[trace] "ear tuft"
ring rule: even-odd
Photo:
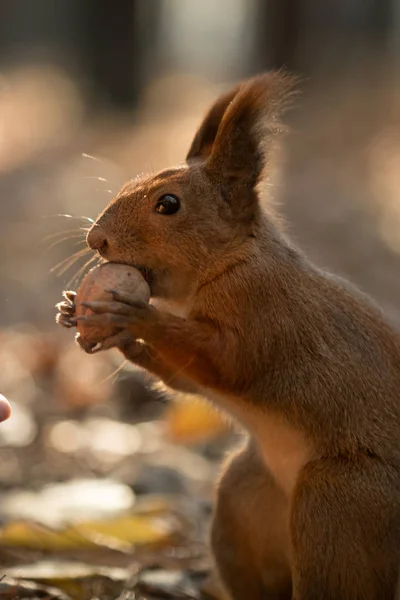
[[[194,138],[186,158],[187,161],[198,158],[203,159],[207,158],[211,153],[214,142],[223,116],[227,108],[239,90],[239,85],[237,87],[222,95],[218,99],[208,112]]]
[[[226,177],[240,179],[253,186],[257,184],[268,162],[276,141],[285,131],[280,121],[283,111],[288,108],[294,95],[296,79],[282,71],[278,71],[260,75],[244,82],[229,93],[221,97],[210,110],[194,140],[188,158],[196,156],[206,159],[205,168]]]

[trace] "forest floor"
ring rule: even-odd
[[[94,598],[129,598],[137,600],[164,598],[198,599],[219,597],[208,579],[210,564],[207,548],[207,532],[210,519],[214,483],[223,454],[234,439],[225,425],[201,400],[181,396],[172,400],[151,386],[151,382],[141,372],[121,363],[119,356],[112,351],[100,356],[87,357],[71,338],[46,335],[30,330],[12,328],[0,334],[0,358],[9,381],[3,382],[12,395],[12,418],[0,427],[0,598],[59,598],[74,600],[90,600]]]

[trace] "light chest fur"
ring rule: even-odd
[[[247,401],[223,396],[206,389],[202,389],[198,392],[215,405],[231,415],[256,441],[266,467],[278,485],[288,498],[291,496],[301,469],[315,456],[315,450],[310,441],[306,439],[305,435],[287,422],[283,416],[264,411],[247,410],[246,405]]]
[[[247,431],[258,443],[262,457],[267,468],[285,494],[290,497],[295,486],[300,471],[315,455],[314,449],[303,433],[292,426],[282,416],[264,411],[246,410],[246,401],[217,394],[211,390],[199,387],[198,393],[217,407],[225,411]],[[182,303],[156,298],[150,302],[159,310],[184,318],[188,317],[191,307],[190,303]]]

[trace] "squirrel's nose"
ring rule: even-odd
[[[99,251],[104,250],[108,244],[107,239],[104,233],[101,228],[98,224],[94,224],[89,231],[86,238],[86,242],[91,249]]]

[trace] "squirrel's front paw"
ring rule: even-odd
[[[70,328],[76,325],[76,307],[75,302],[76,292],[72,291],[64,291],[63,294],[64,300],[56,304],[56,307],[59,311],[56,316],[56,322],[61,325],[65,327]]]
[[[115,290],[105,290],[112,295],[112,301],[101,301],[83,302],[82,305],[90,309],[92,314],[77,317],[75,321],[81,321],[96,324],[96,327],[102,327],[109,328],[110,325],[130,335],[131,339],[146,339],[149,332],[155,325],[158,311],[146,302],[136,299],[132,296]]]
[[[120,331],[120,332],[101,341],[92,348],[89,353],[95,353],[113,348],[119,349],[124,355],[126,359],[133,362],[137,362],[145,349],[145,344],[135,338],[127,331]]]

